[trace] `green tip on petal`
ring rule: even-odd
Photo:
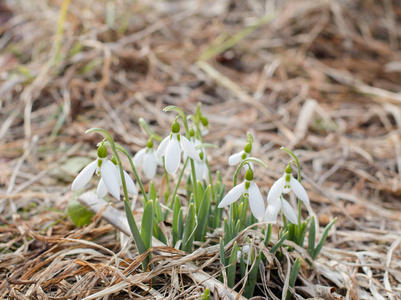
[[[200,120],[201,120],[203,126],[206,127],[207,127],[209,123],[207,118],[205,116],[201,116]]]
[[[171,130],[172,133],[179,133],[180,131],[180,126],[178,122],[174,122],[172,125]]]
[[[152,149],[153,147],[153,140],[151,137],[147,142],[146,146],[148,147],[146,148]]]
[[[194,137],[195,136],[195,132],[194,129],[190,129],[189,133],[190,137]]]
[[[245,178],[247,181],[252,181],[254,177],[254,176],[253,172],[251,168],[250,168],[246,171]]]
[[[106,158],[107,156],[107,150],[106,146],[102,145],[98,147],[97,154],[99,158]]]
[[[290,165],[288,165],[285,170],[285,173],[290,174],[292,173],[292,169]]]
[[[203,152],[200,152],[199,155],[200,159],[203,160],[204,156]]]
[[[252,144],[251,143],[247,143],[244,148],[244,150],[246,153],[250,153],[252,149]]]

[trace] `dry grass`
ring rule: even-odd
[[[205,140],[220,147],[209,155],[213,170],[220,170],[229,187],[234,170],[227,166],[227,156],[241,149],[248,130],[255,136],[254,155],[269,164],[268,170],[257,170],[257,181],[265,192],[282,173],[287,157],[278,149],[282,145],[295,150],[303,166],[304,178],[314,211],[322,227],[336,216],[338,220],[313,268],[302,267],[296,291],[298,299],[310,297],[329,299],[401,299],[401,215],[400,210],[401,170],[401,6],[398,1],[316,1],[312,0],[290,1],[129,1],[71,1],[62,31],[56,31],[63,1],[10,1],[0,9],[0,223],[0,298],[5,299],[93,299],[108,299],[145,298],[196,299],[204,290],[207,279],[198,280],[196,272],[218,279],[220,268],[217,251],[211,245],[218,235],[211,237],[204,250],[188,255],[170,247],[153,248],[155,269],[144,274],[137,268],[143,258],[135,256],[135,249],[121,249],[118,231],[102,218],[105,212],[100,210],[91,226],[75,229],[63,212],[72,194],[70,184],[77,171],[72,158],[91,157],[98,137],[83,134],[90,127],[102,127],[112,132],[116,140],[134,153],[146,144],[146,135],[139,130],[138,117],[145,118],[160,135],[167,134],[174,115],[162,113],[162,108],[170,104],[180,106],[185,112],[193,112],[199,101],[213,128]],[[288,267],[271,257],[271,265],[265,271],[261,297],[278,298],[288,274]],[[217,283],[211,294],[217,299],[222,295]],[[250,229],[237,239],[241,243],[246,235],[258,234]],[[284,261],[292,260],[298,252],[291,252]],[[184,268],[187,263],[195,264],[199,269]],[[256,23],[252,30],[243,29]]]

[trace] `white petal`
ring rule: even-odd
[[[228,163],[231,167],[232,166],[236,165],[242,161],[242,155],[245,153],[244,150],[243,150],[238,153],[236,153],[232,155],[228,158]]]
[[[294,224],[298,224],[298,220],[295,212],[293,208],[285,199],[281,199],[282,201],[282,205],[281,209],[286,218],[292,223]]]
[[[89,164],[79,173],[75,179],[72,184],[71,190],[75,191],[83,187],[89,182],[91,178],[94,174],[96,170],[97,166],[97,159]]]
[[[194,160],[199,162],[200,160],[199,154],[195,147],[195,145],[191,142],[184,136],[181,135],[180,137],[182,149],[186,155],[187,155]]]
[[[176,136],[173,135],[172,139],[169,142],[166,149],[165,154],[165,161],[166,169],[169,174],[174,174],[177,170],[179,166],[180,162],[181,154],[181,148]]]
[[[134,155],[133,159],[133,163],[135,167],[141,166],[145,155],[146,153],[147,148],[144,148],[140,150]]]
[[[249,202],[251,211],[254,216],[259,220],[263,219],[264,215],[265,207],[263,197],[257,185],[252,181],[249,188]]]
[[[299,181],[297,180],[291,175],[290,183],[291,187],[295,194],[299,199],[305,203],[309,203],[310,202],[307,194],[306,191]]]
[[[204,163],[195,162],[194,164],[195,166],[195,170],[197,181],[202,181],[204,172]]]
[[[168,136],[164,139],[163,140],[160,144],[157,150],[157,158],[160,160],[163,155],[164,157],[166,150],[167,146],[169,143],[170,139],[170,135]]]
[[[148,179],[150,180],[151,179],[156,175],[157,167],[157,159],[153,151],[150,151],[144,156],[143,161],[143,171]]]
[[[227,193],[227,194],[222,200],[218,206],[220,208],[224,207],[231,204],[240,198],[245,189],[245,181],[240,184],[236,186]]]
[[[275,182],[269,191],[267,198],[268,205],[269,204],[271,204],[273,200],[274,201],[277,200],[281,195],[283,191],[285,183],[285,175],[283,176]]]
[[[277,216],[280,209],[280,207],[277,207],[273,205],[268,204],[268,205],[265,212],[264,217],[264,221],[273,222],[275,222],[277,220]]]
[[[98,198],[102,199],[107,193],[108,191],[103,179],[101,178],[98,185],[97,190],[97,194]]]
[[[106,159],[102,162],[101,169],[101,175],[108,190],[116,199],[120,200],[120,189],[118,177],[116,177],[116,166],[111,162]]]
[[[133,195],[137,195],[137,190],[135,184],[135,182],[133,180],[126,171],[123,171],[125,180],[127,187],[128,192]]]

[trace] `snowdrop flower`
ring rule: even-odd
[[[202,115],[200,118],[200,120],[202,125],[201,132],[202,136],[207,135],[209,132],[209,123],[208,119],[204,116]]]
[[[196,178],[198,180],[203,180],[207,181],[209,176],[209,172],[208,167],[206,163],[206,154],[205,150],[201,148],[202,149],[197,149],[198,154],[200,160],[194,162]],[[194,147],[201,145],[201,141],[195,138],[195,132],[192,128],[190,131],[190,141],[196,146]],[[184,161],[185,161],[187,157],[184,153]]]
[[[243,262],[248,265],[251,265],[251,256],[250,249],[249,245],[246,245],[242,247],[242,249],[237,251],[237,257],[240,257],[241,255],[242,262]]]
[[[245,175],[245,180],[240,184],[236,186],[231,190],[227,194],[220,203],[218,207],[221,208],[231,204],[237,200],[243,195],[244,197],[248,198],[252,214],[259,220],[263,219],[265,207],[263,198],[259,189],[253,179],[254,179],[253,173],[252,169],[248,168]]]
[[[138,195],[135,183],[125,170],[123,170],[123,172],[128,193],[132,194],[133,195]],[[99,198],[102,198],[107,194],[108,190],[103,179],[103,177],[99,182],[97,190],[97,194]],[[115,165],[114,163],[113,163],[117,178],[118,178],[119,186],[122,186],[122,183],[120,173],[120,167]]]
[[[247,143],[242,151],[239,152],[232,155],[228,158],[228,162],[231,167],[240,163],[247,158],[249,158],[251,155],[252,145],[251,143]],[[249,167],[247,164],[244,166],[245,168],[246,171]],[[250,165],[251,169],[253,169],[253,166],[251,162]]]
[[[175,121],[172,125],[171,134],[164,139],[159,146],[157,150],[157,155],[158,159],[164,156],[165,160],[165,165],[166,169],[169,174],[174,174],[178,169],[181,158],[181,153],[182,151],[191,158],[196,161],[200,161],[199,155],[195,148],[194,144],[187,139],[186,137],[179,134],[180,130],[180,126],[178,122]]]
[[[298,180],[295,179],[292,174],[292,169],[290,165],[288,165],[283,176],[274,183],[269,192],[267,198],[268,206],[266,210],[265,217],[264,219],[268,221],[272,221],[276,219],[279,210],[281,209],[286,217],[293,223],[297,223],[298,222],[294,211],[290,204],[284,199],[282,198],[282,194],[289,193],[292,189],[295,194],[299,199],[305,203],[309,203],[310,202],[307,194],[305,190]]]
[[[280,196],[281,197],[277,198],[270,203],[268,203],[264,216],[264,221],[276,221],[278,213],[281,210],[285,216],[291,223],[296,224],[298,223],[297,216],[294,210],[290,204],[284,199]]]
[[[98,158],[94,161],[85,167],[78,175],[73,182],[71,189],[74,191],[84,187],[90,180],[94,173],[101,176],[101,181],[103,182],[100,188],[98,186],[98,193],[103,194],[105,190],[110,192],[115,198],[120,199],[120,189],[119,178],[116,166],[111,162],[107,158],[107,151],[106,147],[102,145],[98,148],[97,152]]]
[[[156,174],[158,164],[156,154],[153,148],[153,141],[154,140],[150,139],[148,140],[146,148],[144,148],[138,151],[133,158],[133,162],[135,166],[140,167],[142,167],[142,170],[147,178],[147,179],[151,180]]]

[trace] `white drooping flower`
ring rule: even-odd
[[[71,189],[74,191],[84,187],[90,180],[94,173],[101,176],[101,180],[102,184],[98,188],[98,194],[103,194],[105,190],[111,193],[116,199],[120,199],[120,188],[118,172],[116,166],[112,162],[107,159],[107,148],[103,145],[99,147],[97,152],[98,158],[94,161],[85,167],[77,176],[73,182]]]
[[[247,143],[242,151],[239,152],[232,155],[228,158],[228,162],[230,166],[234,166],[240,163],[251,156],[252,145],[251,143]],[[246,171],[249,168],[247,163],[244,167]],[[250,165],[251,169],[253,169],[253,166],[251,162]]]
[[[277,219],[278,212],[281,210],[285,216],[291,223],[296,224],[298,223],[297,216],[294,210],[290,204],[284,199],[280,196],[281,197],[277,198],[269,203],[268,203],[264,216],[264,221],[276,221]]]
[[[153,143],[152,139],[149,139],[149,140],[146,147],[140,150],[134,155],[133,160],[135,167],[141,167],[143,172],[147,178],[147,179],[151,180],[156,174],[158,162],[156,154],[153,148]]]
[[[123,170],[124,177],[127,188],[128,193],[133,194],[131,195],[136,195],[138,194],[135,183],[125,170]],[[102,198],[107,194],[108,190],[103,179],[103,177],[99,182],[97,190],[97,194],[99,198]],[[118,177],[119,186],[122,186],[122,183],[120,173],[120,167],[113,164],[115,166],[114,170],[118,173],[116,173],[117,179]]]
[[[249,167],[245,175],[245,180],[240,184],[231,189],[227,194],[222,200],[218,206],[220,208],[224,207],[231,204],[240,198],[242,195],[248,199],[252,214],[259,220],[263,219],[264,215],[265,207],[263,198],[260,191],[258,187],[254,181],[253,172]]]
[[[207,181],[209,178],[209,170],[206,161],[206,153],[204,149],[202,148],[197,149],[197,150],[199,157],[200,160],[194,162],[195,169],[196,179],[200,181],[203,180]],[[192,129],[190,132],[190,140],[195,146],[196,147],[202,144],[200,140],[195,138],[195,133]],[[187,157],[184,153],[184,161],[185,161]],[[192,179],[192,174],[191,177]]]
[[[248,265],[252,265],[251,250],[249,245],[245,245],[241,248],[242,249],[237,251],[237,257],[241,257],[242,261],[243,262]]]
[[[286,217],[293,223],[298,223],[297,218],[295,213],[293,209],[289,203],[281,195],[288,193],[292,190],[299,199],[305,203],[309,203],[310,202],[307,194],[304,188],[299,181],[294,178],[292,174],[292,168],[288,165],[283,176],[276,181],[271,188],[268,194],[267,199],[268,205],[266,210],[264,219],[267,221],[275,221],[278,213],[280,209],[281,209]]]
[[[165,160],[165,168],[169,174],[174,174],[177,170],[179,166],[181,158],[181,153],[182,151],[188,156],[194,160],[199,162],[200,160],[199,155],[195,148],[195,145],[186,138],[186,137],[179,134],[180,130],[180,126],[178,122],[173,122],[172,127],[171,134],[164,139],[159,146],[157,150],[157,156],[159,160],[163,156]]]

